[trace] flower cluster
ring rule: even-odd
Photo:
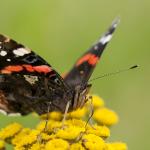
[[[13,123],[4,128],[0,132],[0,150],[5,150],[5,143],[9,143],[13,146],[15,150],[127,150],[126,144],[122,142],[107,142],[106,140],[110,135],[110,131],[109,127],[117,123],[118,122],[118,118],[117,114],[113,111],[105,107],[104,102],[99,96],[93,95],[93,99],[92,104],[93,104],[94,112],[93,116],[90,121],[87,122],[90,108],[91,104],[87,103],[83,108],[67,114],[66,119],[63,123],[62,120],[64,115],[59,112],[53,112],[49,113],[49,118],[47,122],[45,120],[47,116],[42,114],[40,123],[34,128],[36,129],[25,128],[21,125],[17,123]]]

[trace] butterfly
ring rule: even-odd
[[[88,50],[77,60],[70,71],[63,77],[47,62],[42,58],[30,49],[3,35],[0,35],[0,111],[6,114],[11,114],[18,113],[22,115],[26,115],[32,112],[35,112],[40,115],[47,113],[47,108],[49,104],[49,112],[53,111],[57,111],[64,112],[67,105],[69,101],[69,107],[68,111],[72,111],[83,106],[87,100],[87,95],[92,85],[88,82],[92,74],[94,69],[100,58],[106,46],[111,39],[114,32],[118,24],[119,20],[115,20],[104,35]]]

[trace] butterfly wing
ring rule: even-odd
[[[51,79],[56,80],[62,82],[63,79],[61,77],[45,60],[35,53],[28,48],[5,36],[1,35],[0,36],[0,74],[12,74],[29,75],[46,76],[50,76],[54,77]]]
[[[13,40],[5,36],[1,35],[0,36],[0,73],[5,74],[18,74],[16,73],[23,74],[34,74],[34,76],[37,72],[38,76],[40,73],[41,75],[45,73],[46,74],[52,71],[53,70],[49,64],[39,56],[29,49]]]
[[[114,21],[108,30],[100,39],[96,44],[95,44],[86,52],[77,60],[75,64],[71,70],[64,78],[65,82],[70,86],[74,87],[82,83],[87,83],[94,69],[102,54],[106,46],[111,39],[114,32],[119,22],[118,18],[117,20]]]
[[[4,111],[8,113],[14,113],[18,112],[22,114],[26,114],[32,111],[35,111],[40,114],[47,112],[47,105],[44,105],[49,101],[51,96],[58,95],[55,93],[61,93],[63,97],[64,91],[68,89],[67,85],[64,82],[61,76],[43,59],[35,53],[29,49],[13,40],[5,36],[0,35],[0,111]],[[46,93],[49,98],[46,98]]]

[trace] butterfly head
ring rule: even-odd
[[[75,87],[73,101],[72,105],[73,109],[74,110],[78,108],[82,108],[87,101],[88,100],[88,96],[87,96],[90,90],[91,86],[91,84],[80,84],[82,85],[78,85]]]

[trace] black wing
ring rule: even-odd
[[[29,49],[13,40],[2,35],[0,35],[0,111],[4,111],[8,113],[14,113],[18,112],[22,114],[27,114],[33,111],[35,111],[40,114],[47,112],[47,104],[52,98],[54,105],[58,101],[63,98],[63,94],[68,90],[68,86],[64,82],[62,78],[46,61]],[[59,94],[60,98],[56,97],[55,99],[51,97]],[[54,111],[55,106],[52,107],[50,111]],[[56,105],[58,108],[59,106],[57,103]],[[64,101],[64,105],[66,104]]]
[[[10,73],[18,74],[16,73],[23,74],[21,73],[26,74],[31,73],[29,74],[43,73],[47,73],[51,71],[51,66],[44,60],[39,56],[32,51],[26,47],[7,37],[2,35],[0,35],[0,72],[3,74],[12,74]],[[37,67],[37,69],[36,69],[32,67]],[[42,68],[43,66],[43,70]]]
[[[78,59],[75,64],[71,70],[64,78],[65,82],[70,86],[74,87],[79,84],[83,83],[87,83],[97,63],[100,58],[103,51],[108,43],[111,39],[114,32],[119,22],[118,18],[117,20],[114,21],[111,26],[108,30],[93,46]]]
[[[59,74],[43,59],[38,55],[32,51],[28,48],[5,36],[1,35],[0,36],[0,74],[8,74],[31,75],[35,75],[39,76],[52,77],[52,80],[57,80],[57,82],[63,82],[63,80]],[[50,77],[49,79],[51,79]]]

